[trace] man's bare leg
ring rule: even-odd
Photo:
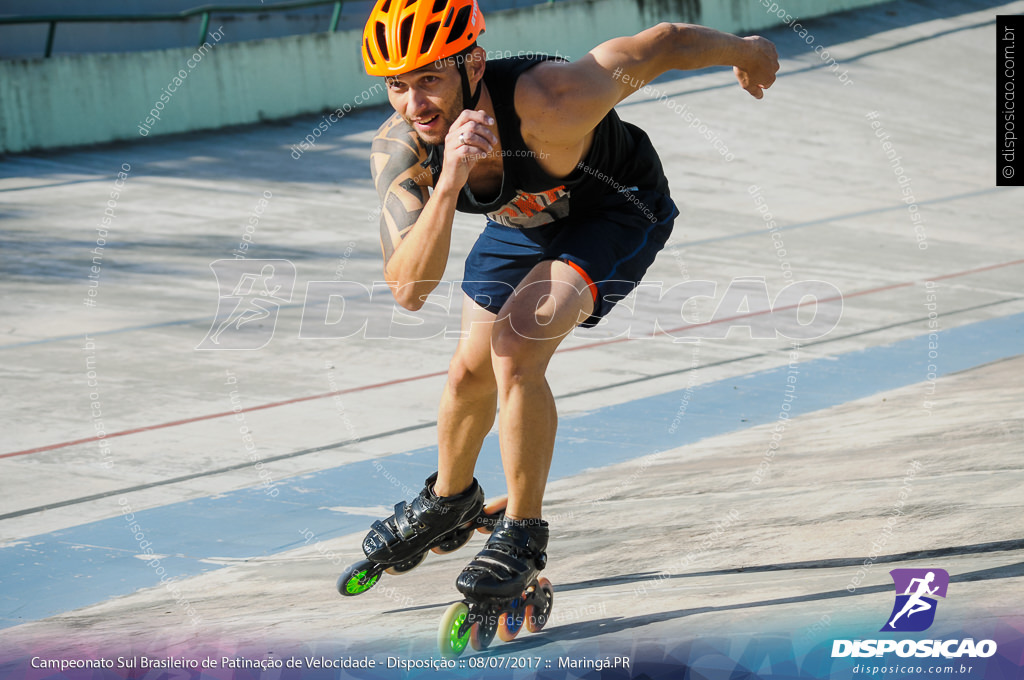
[[[439,496],[450,496],[465,490],[472,482],[476,462],[484,439],[492,427],[495,419],[497,400],[497,387],[491,363],[490,339],[495,315],[479,306],[466,296],[463,303],[461,327],[464,334],[450,363],[448,379],[441,399],[438,418],[439,472],[433,489]]]
[[[491,359],[496,380],[500,409],[499,432],[502,460],[508,487],[509,499],[506,515],[512,519],[540,518],[545,487],[552,457],[557,426],[557,410],[545,373],[549,360],[563,339],[593,312],[593,297],[582,276],[568,264],[560,261],[546,261],[537,265],[517,288],[515,293],[503,307],[494,323],[491,342]]]

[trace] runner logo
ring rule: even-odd
[[[287,260],[220,259],[210,264],[218,283],[219,297],[216,315],[206,336],[196,350],[255,350],[266,346],[273,337],[280,306],[291,301],[296,275],[295,265]]]
[[[927,630],[933,623],[936,611],[937,601],[933,596],[945,598],[949,581],[949,574],[944,569],[895,569],[890,572],[894,582],[896,591],[895,603],[886,624],[880,631],[918,632]]]

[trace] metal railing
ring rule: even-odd
[[[187,21],[197,16],[201,17],[198,38],[198,45],[202,45],[205,41],[211,15],[215,13],[263,13],[290,10],[329,5],[334,6],[328,32],[336,31],[341,15],[343,0],[306,0],[304,1],[262,5],[253,7],[225,5],[207,5],[175,13],[139,15],[118,14],[85,16],[81,15],[62,15],[40,16],[6,17],[0,16],[0,26],[7,25],[49,23],[44,58],[51,58],[57,23],[104,23],[174,21]]]

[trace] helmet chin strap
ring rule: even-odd
[[[458,68],[461,77],[463,101],[464,109],[474,110],[480,98],[483,84],[482,80],[478,83],[476,92],[471,95],[469,93],[470,85],[467,70],[464,63],[459,63]]]

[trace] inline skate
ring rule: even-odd
[[[419,565],[430,550],[440,554],[454,551],[466,544],[475,529],[489,534],[503,516],[507,500],[504,496],[485,505],[483,492],[475,478],[465,491],[451,497],[439,497],[434,494],[433,485],[437,476],[436,471],[425,482],[424,490],[410,503],[403,501],[395,505],[394,514],[383,521],[375,521],[361,544],[366,558],[351,565],[343,571],[337,582],[339,593],[347,597],[362,594],[374,586],[384,572],[395,575],[407,572]]]
[[[486,649],[496,635],[507,643],[515,638],[524,626],[531,632],[539,632],[547,622],[553,603],[553,588],[546,578],[537,577],[546,564],[546,550],[549,532],[547,523],[541,520],[512,520],[503,516],[484,548],[461,573],[455,585],[466,598],[449,606],[442,618],[438,633],[438,643],[443,656],[451,658],[460,655],[468,644],[478,651]]]

